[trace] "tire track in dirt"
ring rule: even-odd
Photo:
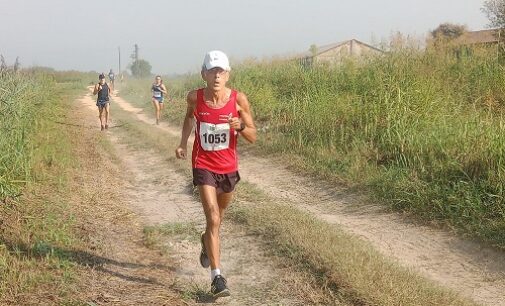
[[[195,299],[187,303],[214,302],[227,305],[303,305],[319,303],[330,304],[338,304],[338,301],[324,300],[325,294],[309,282],[305,282],[304,275],[286,266],[279,260],[270,256],[254,236],[247,235],[243,229],[225,220],[221,233],[223,238],[221,247],[222,257],[222,270],[228,282],[232,296],[214,301],[208,293],[210,289],[210,269],[203,269],[199,263],[200,244],[198,238],[194,239],[189,238],[179,239],[168,237],[165,241],[171,261],[175,263],[177,279],[174,281],[182,294]],[[141,150],[129,145],[129,136],[112,124],[106,133],[114,147],[125,171],[121,178],[125,181],[124,200],[140,218],[144,225],[151,226],[180,223],[194,225],[196,228],[194,236],[198,237],[197,233],[205,228],[205,220],[201,204],[194,197],[191,182],[186,175],[177,171],[164,156],[147,148]],[[89,95],[80,101],[95,111],[94,103]],[[134,109],[114,98],[117,104],[146,119]]]
[[[247,162],[242,164],[241,170],[247,178],[272,196],[286,200],[312,213],[319,218],[331,224],[337,224],[346,231],[350,232],[368,241],[383,254],[394,259],[403,266],[409,267],[451,289],[480,303],[488,305],[505,305],[505,257],[503,253],[478,243],[463,239],[446,232],[425,226],[411,224],[397,214],[386,213],[376,206],[364,204],[361,198],[350,196],[332,186],[319,186],[303,177],[279,166],[280,162],[275,162],[247,155]]]
[[[292,203],[298,207],[329,223],[339,225],[342,229],[370,242],[377,250],[404,266],[411,268],[449,288],[480,303],[487,305],[505,305],[505,254],[476,242],[457,237],[445,231],[410,223],[397,214],[384,212],[377,206],[366,204],[361,197],[347,193],[337,187],[318,182],[293,172],[282,166],[282,160],[272,160],[242,153],[240,164],[240,171],[245,180],[257,186],[275,199]],[[133,106],[120,97],[115,97],[115,101],[124,110],[134,113],[140,121],[150,123],[154,120],[140,109]],[[158,128],[176,137],[180,137],[180,130],[162,122]]]

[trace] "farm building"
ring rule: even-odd
[[[470,31],[464,33],[453,41],[454,45],[476,46],[477,45],[497,45],[500,41],[500,31],[495,29],[489,29],[491,30]]]
[[[474,51],[473,50],[474,47],[481,47],[488,48],[496,52],[497,56],[503,58],[505,54],[504,36],[505,34],[502,30],[494,29],[485,30],[465,32],[460,36],[452,41],[452,43],[456,48],[456,54],[459,58],[472,55]]]
[[[349,40],[337,43],[316,47],[311,50],[301,54],[299,57],[301,64],[305,66],[309,66],[316,63],[339,64],[344,59],[348,57],[360,57],[368,55],[378,55],[384,53],[384,51],[355,39]]]

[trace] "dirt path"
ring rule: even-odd
[[[228,305],[302,305],[319,303],[330,304],[337,304],[337,302],[324,299],[325,294],[317,287],[306,281],[305,276],[289,267],[284,266],[280,260],[267,254],[255,237],[249,236],[241,229],[233,224],[225,222],[222,229],[223,242],[222,247],[222,272],[227,278],[232,297],[215,300],[208,293],[210,286],[210,271],[200,266],[198,258],[200,250],[199,233],[205,228],[205,221],[201,205],[193,195],[193,187],[185,174],[177,171],[165,157],[147,148],[140,149],[133,144],[135,140],[122,129],[116,128],[113,120],[110,129],[104,133],[111,142],[123,167],[123,172],[120,178],[124,183],[123,200],[140,218],[141,226],[170,226],[185,225],[190,229],[181,235],[164,237],[163,243],[168,247],[166,251],[171,262],[175,264],[175,277],[172,281],[179,292],[185,297],[187,304],[212,302]],[[95,112],[94,103],[89,94],[79,102],[88,106]],[[139,111],[124,104],[120,104],[132,113]],[[148,120],[148,116],[137,114],[141,119]],[[122,103],[116,98],[113,103]]]
[[[148,249],[143,242],[142,227],[136,222],[137,218],[125,205],[123,190],[126,183],[119,178],[122,170],[110,152],[104,151],[104,147],[99,144],[106,135],[100,132],[96,108],[89,94],[71,105],[72,109],[69,116],[69,123],[65,128],[71,129],[73,136],[74,154],[80,165],[79,170],[70,181],[73,192],[69,202],[75,216],[77,234],[84,243],[69,251],[71,260],[77,264],[78,276],[72,298],[81,301],[87,305],[186,305],[175,288],[173,262],[157,251]],[[33,305],[41,303],[29,303]]]
[[[456,237],[441,230],[411,224],[395,214],[381,212],[378,207],[364,204],[358,196],[350,195],[333,186],[322,186],[281,166],[283,162],[247,155],[242,156],[240,163],[241,174],[245,180],[257,186],[275,199],[292,203],[327,222],[340,225],[343,229],[368,241],[383,254],[395,259],[402,265],[413,268],[422,274],[480,303],[487,305],[505,305],[505,254],[483,246],[480,244]],[[133,106],[120,97],[115,97],[114,102],[123,109],[135,114],[139,120],[151,124],[154,120],[140,109]],[[179,138],[179,130],[162,122],[157,128]]]

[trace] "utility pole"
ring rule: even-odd
[[[134,62],[138,61],[139,57],[139,48],[137,44],[135,44],[134,47],[134,51],[132,55],[131,56],[131,57]]]
[[[134,51],[130,56],[133,62],[130,67],[130,69],[132,73],[133,76],[137,76],[136,75],[138,71],[139,49],[138,44],[134,44]]]

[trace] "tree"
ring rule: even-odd
[[[139,58],[139,48],[137,44],[135,44],[134,47],[134,51],[132,55],[130,56],[133,60],[132,64],[130,64],[129,68],[132,72],[132,76],[139,78],[146,77],[151,75],[151,65],[146,60],[140,59]]]
[[[312,44],[309,49],[309,51],[314,58],[317,55],[318,51],[318,47],[314,44]]]
[[[448,41],[456,38],[460,36],[465,33],[467,29],[465,25],[461,25],[449,23],[441,23],[435,30],[431,31],[431,34],[434,39],[440,39]]]
[[[488,17],[489,22],[488,26],[492,28],[505,28],[505,0],[488,0],[484,2],[484,3],[481,9],[483,13]]]
[[[152,68],[148,61],[141,59],[139,59],[135,61],[129,67],[131,71],[133,76],[137,78],[147,77],[151,75],[151,68]]]

